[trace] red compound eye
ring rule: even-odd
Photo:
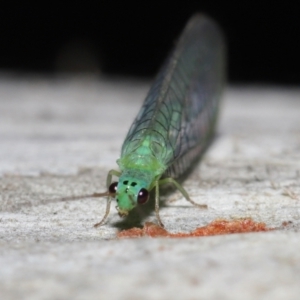
[[[118,182],[114,182],[110,184],[109,189],[109,193],[114,194],[116,193],[117,189]]]
[[[138,194],[137,201],[139,204],[143,204],[146,203],[149,197],[149,192],[144,188],[142,188],[139,192]]]

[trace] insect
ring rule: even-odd
[[[93,194],[93,197],[107,196],[106,212],[103,219],[94,226],[101,226],[108,217],[112,198],[116,198],[119,216],[125,216],[136,206],[147,202],[150,190],[155,189],[155,212],[159,225],[164,227],[159,214],[159,186],[168,183],[173,184],[182,194],[186,200],[201,207],[206,207],[206,205],[200,205],[191,200],[186,190],[175,180],[189,169],[203,153],[212,139],[219,109],[219,104],[225,80],[225,46],[223,37],[217,25],[209,18],[203,15],[197,14],[190,19],[178,41],[177,45],[163,65],[147,95],[142,107],[130,128],[122,147],[121,156],[117,161],[120,171],[110,170],[107,177],[108,192],[101,194]],[[112,176],[120,177],[118,182],[112,182]]]

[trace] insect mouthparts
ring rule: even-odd
[[[122,217],[126,217],[127,216],[129,212],[127,211],[121,211],[117,205],[116,208],[118,211],[119,216]]]

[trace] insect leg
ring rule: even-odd
[[[159,226],[163,228],[164,226],[161,220],[159,213],[159,183],[157,180],[155,183],[155,212],[157,220],[159,224]]]
[[[100,226],[103,225],[106,220],[108,216],[110,211],[110,207],[112,199],[112,197],[110,196],[108,196],[107,199],[106,211],[104,216],[101,221],[95,224],[94,225],[95,228]]]
[[[120,177],[121,173],[120,171],[112,170],[111,169],[108,173],[106,183],[107,188],[109,188],[110,185],[112,181],[112,176]]]
[[[108,216],[109,215],[112,198],[110,194],[108,194],[107,200],[106,209],[105,213],[101,221],[95,224],[94,227],[98,227],[102,225],[103,225],[106,220]],[[112,180],[112,176],[117,176],[118,178],[121,174],[121,172],[114,170],[110,170],[108,173],[106,182],[107,186],[107,189],[110,185]],[[94,197],[97,197],[97,193],[96,194],[95,192]]]
[[[199,204],[193,201],[189,196],[187,192],[177,181],[170,177],[171,178],[166,178],[159,180],[158,184],[160,185],[168,183],[174,184],[177,189],[179,190],[186,200],[193,204],[194,205],[201,208],[207,208],[207,205],[205,204]]]

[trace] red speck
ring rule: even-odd
[[[245,219],[240,219],[231,221],[223,220],[216,220],[207,225],[208,226],[200,227],[189,233],[170,233],[164,229],[157,225],[151,222],[146,222],[142,229],[138,228],[133,228],[128,230],[124,230],[118,233],[118,238],[133,238],[146,236],[151,237],[172,237],[170,238],[187,237],[210,236],[236,233],[259,232],[273,230],[268,228],[265,223],[254,222],[252,219],[249,218]]]

